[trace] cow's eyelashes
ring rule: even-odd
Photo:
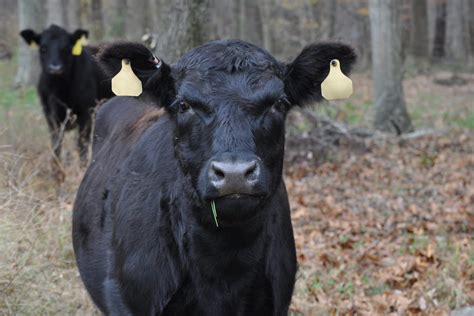
[[[180,101],[178,105],[178,109],[179,113],[184,113],[190,110],[191,108],[191,107],[188,102],[184,101]]]
[[[283,113],[287,111],[290,107],[291,105],[289,101],[286,97],[283,97],[276,101],[272,106],[272,111],[275,111]]]

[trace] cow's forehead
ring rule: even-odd
[[[282,80],[277,76],[271,72],[250,71],[246,72],[235,73],[219,72],[213,72],[204,74],[200,73],[195,73],[189,74],[182,79],[177,88],[179,96],[190,101],[208,104],[217,106],[223,104],[247,105],[258,104],[264,104],[269,102],[273,102],[282,96],[284,92],[284,85]]]
[[[196,71],[202,73],[215,73],[222,72],[230,74],[244,72],[272,72],[278,75],[283,71],[283,65],[277,61],[274,57],[264,50],[252,44],[236,40],[220,40],[207,43],[192,50],[182,57],[177,64],[177,68],[186,73]]]
[[[48,40],[63,39],[68,39],[68,33],[63,29],[55,25],[52,25],[42,33],[42,39]]]

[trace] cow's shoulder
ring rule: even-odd
[[[90,55],[94,56],[99,52],[100,48],[99,46],[91,45],[86,45],[88,46],[84,46],[84,50],[89,52],[90,54]]]
[[[143,102],[138,99],[130,97],[116,97],[111,99],[102,105],[97,114],[95,123],[94,144],[94,152],[105,142],[120,142],[124,145],[135,142],[141,135],[151,124],[159,119],[163,114],[164,110],[150,103]]]

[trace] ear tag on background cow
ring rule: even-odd
[[[321,84],[321,92],[323,97],[328,100],[333,100],[344,99],[348,98],[352,95],[353,91],[353,87],[351,79],[343,74],[340,68],[340,63],[338,59],[333,59],[330,63],[330,67],[329,74]]]
[[[78,39],[72,49],[72,55],[76,56],[80,56],[82,52],[82,38]]]
[[[34,41],[31,41],[30,45],[29,43],[30,48],[34,49],[38,49],[39,48],[38,44]]]
[[[112,90],[116,96],[139,96],[142,92],[142,84],[139,78],[135,74],[132,69],[130,61],[127,59],[123,59],[121,62],[122,66],[120,71],[113,77],[111,81],[112,85]]]

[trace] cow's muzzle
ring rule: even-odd
[[[63,73],[63,66],[60,64],[49,64],[48,67],[48,73],[52,75],[59,75]]]
[[[251,196],[257,196],[262,194],[261,190],[262,166],[260,161],[256,156],[233,157],[229,155],[223,155],[223,156],[212,159],[208,165],[207,175],[208,181],[208,190],[212,192],[215,198],[226,197],[239,197],[244,195]]]

